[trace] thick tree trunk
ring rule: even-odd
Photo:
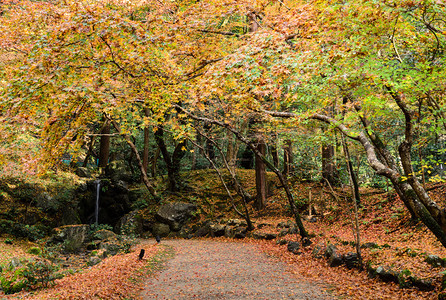
[[[279,155],[276,145],[272,145],[274,146],[271,146],[271,154],[274,166],[277,168],[279,167]]]
[[[335,168],[333,159],[334,157],[334,146],[331,144],[324,144],[322,147],[322,176],[323,180],[327,180],[332,186],[336,186],[337,182],[335,174]]]
[[[228,144],[226,153],[226,157],[225,157],[229,167],[232,172],[235,172],[236,168],[237,158],[237,151],[238,149],[234,135],[230,132],[228,132],[227,135],[227,142]]]
[[[155,139],[162,155],[167,168],[169,184],[168,185],[168,190],[172,192],[177,192],[180,188],[181,183],[179,178],[180,162],[183,157],[184,157],[185,153],[184,149],[187,145],[186,140],[179,142],[176,146],[171,157],[167,149],[164,139],[164,130],[161,125],[155,130]]]
[[[256,197],[255,206],[257,210],[261,210],[265,208],[266,204],[267,191],[266,178],[266,171],[265,164],[261,158],[257,153],[255,156],[255,165],[256,185],[256,189],[257,193]],[[257,145],[257,152],[263,156],[267,155],[266,154],[266,145],[263,139],[259,139]]]

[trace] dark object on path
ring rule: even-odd
[[[142,260],[144,256],[145,252],[144,248],[143,250],[142,248],[139,255],[139,260]]]
[[[159,235],[158,236],[157,234],[155,238],[157,243],[160,243],[161,239]]]

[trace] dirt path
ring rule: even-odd
[[[233,242],[220,242],[205,240],[168,240],[162,241],[163,245],[173,246],[176,252],[175,257],[168,262],[166,268],[148,281],[142,294],[142,299],[269,299],[331,299],[321,285],[317,285],[287,271],[287,267],[282,263],[269,258],[253,245]]]

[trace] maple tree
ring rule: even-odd
[[[130,4],[122,1],[68,3],[64,1],[40,2],[23,2],[6,6],[1,20],[2,51],[15,52],[2,69],[2,119],[10,124],[21,117],[34,126],[41,137],[44,164],[51,165],[66,152],[76,155],[82,148],[93,124],[109,119],[134,152],[139,153],[129,137],[151,126],[159,135],[161,129],[172,134],[177,141],[178,153],[187,150],[185,139],[193,135],[192,115],[218,124],[252,146],[248,136],[241,133],[249,120],[256,120],[255,133],[268,143],[271,137],[292,126],[314,125],[311,120],[321,121],[363,145],[370,165],[377,174],[387,177],[413,216],[421,219],[446,246],[446,213],[440,205],[428,197],[415,172],[411,156],[414,146],[422,147],[423,136],[442,135],[445,129],[443,114],[444,48],[444,4],[432,0],[421,3],[413,1],[345,1],[341,3],[330,1],[254,1],[225,1],[175,2],[142,1]],[[145,173],[143,158],[137,159],[146,184],[156,197],[155,191]],[[396,136],[399,140],[398,154],[391,150]],[[172,187],[178,170],[172,168]],[[333,107],[333,114],[328,116],[326,107]],[[172,160],[166,152],[162,154],[166,161]],[[292,118],[278,121],[275,116]],[[396,128],[391,133],[385,130],[390,126]]]

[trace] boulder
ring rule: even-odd
[[[168,203],[161,206],[158,211],[156,215],[156,219],[161,222],[172,226],[174,223],[178,223],[180,227],[186,222],[188,218],[190,218],[197,208],[194,204],[179,202],[175,202],[173,203]]]
[[[326,248],[324,254],[326,258],[330,258],[331,256],[337,252],[337,249],[335,245],[331,244],[329,244]]]
[[[205,237],[211,234],[211,230],[210,226],[211,226],[210,222],[205,222],[202,226],[198,228],[198,230],[194,233],[195,237]]]
[[[229,221],[228,219],[227,225],[232,226],[240,226],[244,224],[244,222],[242,220],[238,219],[230,219]]]
[[[234,228],[230,226],[225,226],[225,231],[224,236],[228,238],[230,238],[234,237]]]
[[[83,244],[87,239],[88,235],[89,227],[88,225],[66,225],[68,226],[63,226],[55,229],[56,233],[50,240],[51,242],[56,243],[63,243],[63,247],[64,251],[69,252],[77,252],[81,248]]]
[[[336,253],[333,253],[329,258],[328,262],[330,267],[336,267],[342,265],[344,263],[343,256]]]
[[[102,229],[97,231],[94,234],[94,239],[97,240],[104,241],[109,240],[116,239],[116,234],[110,230]]]
[[[234,238],[238,239],[242,239],[246,237],[247,229],[243,227],[237,227],[234,231]]]
[[[167,237],[170,232],[170,228],[169,225],[162,223],[156,223],[153,225],[152,232],[153,236]]]
[[[181,230],[182,226],[179,222],[173,222],[170,226],[171,231],[175,232],[179,232]]]
[[[324,256],[323,253],[324,246],[321,244],[316,245],[313,249],[312,252],[313,257],[318,258],[322,258]]]
[[[440,256],[434,255],[430,255],[430,254],[425,258],[425,262],[434,267],[442,267],[446,264],[444,259],[439,257]]]
[[[299,249],[300,249],[300,245],[299,242],[294,241],[290,241],[289,243],[288,241],[287,249],[288,251],[293,253],[294,254],[300,254]]]
[[[431,291],[435,289],[435,287],[431,279],[422,279],[414,277],[411,277],[410,279],[412,283],[413,286],[418,288],[419,290],[426,291]]]
[[[348,253],[344,255],[343,259],[346,266],[350,269],[357,267],[359,262],[357,253],[349,252]]]
[[[313,242],[309,239],[311,238],[306,237],[304,238],[302,238],[301,242],[303,247],[307,247],[311,245]]]
[[[378,276],[382,281],[386,282],[390,282],[399,283],[398,277],[399,277],[397,272],[393,271],[391,268],[384,266],[379,266],[375,271],[376,276]]]
[[[106,256],[110,255],[113,256],[117,254],[123,247],[123,246],[116,241],[117,242],[102,242],[100,245],[99,249],[104,251],[103,253],[105,254],[102,254]]]
[[[289,230],[287,229],[281,229],[281,230],[278,235],[280,236],[278,237],[282,237],[288,234],[289,232]]]
[[[88,263],[89,266],[92,266],[100,263],[101,262],[101,258],[97,257],[98,256],[92,256],[94,257],[90,257]]]
[[[257,228],[260,229],[264,227],[265,227],[270,225],[267,223],[261,223],[257,225]]]
[[[139,236],[143,233],[143,221],[137,211],[133,211],[129,213],[120,218],[114,228],[115,232],[122,234],[128,235]]]
[[[224,236],[225,232],[225,226],[221,224],[213,224],[211,225],[210,226],[211,236],[215,237],[219,237]]]

